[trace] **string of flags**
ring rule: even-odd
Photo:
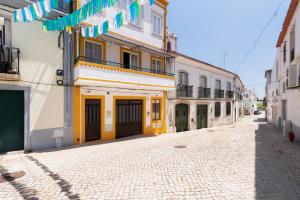
[[[49,13],[53,10],[58,8],[58,0],[41,0],[37,2],[23,8],[15,10],[13,14],[14,23],[15,22],[29,22],[37,20],[42,18],[43,17],[48,16]],[[70,0],[64,0],[66,4],[70,4]]]
[[[104,9],[116,6],[116,5],[119,0],[89,0],[89,2],[84,5],[80,8],[72,13],[63,17],[53,20],[47,20],[43,22],[43,29],[46,31],[59,31],[66,30],[71,32],[71,28],[76,26],[90,17],[97,14],[101,14]],[[155,3],[155,0],[135,0],[124,10],[123,10],[113,17],[113,19],[108,19],[104,20],[102,24],[90,27],[85,27],[81,28],[81,32],[84,37],[97,37],[101,34],[107,34],[111,28],[119,28],[127,24],[128,20],[133,21],[141,15],[141,10],[140,6],[146,4],[148,1],[151,6]],[[51,11],[58,8],[58,0],[41,0],[37,2],[23,8],[15,10],[13,14],[14,20],[16,22],[28,22],[40,19],[44,17],[44,16],[48,16]],[[70,0],[64,0],[66,4],[70,3]]]
[[[82,27],[81,30],[81,34],[83,37],[90,38],[95,38],[99,36],[101,34],[106,34],[111,30],[109,29],[115,28],[117,29],[123,26],[128,24],[129,21],[133,22],[135,19],[141,15],[141,10],[140,6],[141,6],[147,3],[147,0],[136,0],[127,7],[127,9],[120,12],[111,19],[107,19],[100,25],[93,26],[87,27]],[[155,2],[155,0],[149,0],[150,5],[153,5]],[[127,16],[128,13],[128,18]]]

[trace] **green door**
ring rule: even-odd
[[[197,129],[207,128],[207,120],[208,110],[207,105],[198,105],[197,108]]]
[[[24,149],[24,91],[12,91],[0,90],[0,153],[11,151],[22,150]]]
[[[179,104],[177,105],[176,106],[176,131],[179,132],[188,131],[188,105],[184,104]]]

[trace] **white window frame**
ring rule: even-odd
[[[126,14],[126,20],[128,20],[129,24],[140,28],[143,28],[144,22],[143,24],[144,18],[144,6],[139,7],[141,8],[141,13],[139,17],[137,18],[136,19],[134,22],[130,21],[129,11],[127,9],[130,4],[131,3],[134,2],[134,0],[132,0],[133,1],[131,2],[130,2],[131,0],[120,0],[118,2],[118,7],[120,8],[119,12],[120,11],[125,9],[127,13]],[[125,5],[121,4],[125,1]],[[138,21],[139,19],[139,23],[137,23]]]
[[[153,35],[161,37],[163,36],[163,27],[164,25],[163,22],[164,24],[163,20],[163,16],[159,14],[156,12],[152,11],[151,18],[151,31]],[[160,30],[158,34],[158,31],[154,30],[157,28],[157,24],[154,24],[154,16],[157,18],[155,19],[160,18]]]
[[[162,73],[163,65],[163,60],[161,59],[156,58],[152,58],[151,61],[151,69],[154,69],[157,74],[159,72]],[[157,63],[160,62],[160,67],[158,67]],[[155,61],[155,66],[153,66],[153,61]]]

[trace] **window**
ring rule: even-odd
[[[161,119],[160,112],[161,107],[160,104],[161,103],[159,99],[153,99],[152,102],[152,120],[159,120]]]
[[[185,72],[179,72],[179,84],[182,85],[187,86],[188,84],[188,74]]]
[[[152,13],[152,32],[157,35],[162,36],[162,17],[159,15],[155,13]]]
[[[200,79],[200,87],[203,88],[207,88],[207,78],[205,76],[201,76]]]
[[[287,120],[287,101],[286,100],[282,100],[282,120]]]
[[[231,91],[231,83],[229,82],[227,82],[227,91]]]
[[[92,42],[88,41],[85,41],[85,57],[92,62],[97,62],[101,63],[101,61],[103,60],[102,53],[103,55],[102,51],[103,53],[103,48],[102,44]]]
[[[286,46],[286,42],[285,41],[283,48],[283,61],[285,64],[286,60],[286,54],[287,50]]]
[[[141,27],[142,25],[143,14],[144,16],[143,12],[144,14],[144,8],[145,7],[141,6],[140,11],[141,12],[140,16],[136,17],[134,21],[130,21],[131,23],[137,26]],[[129,0],[129,4],[128,5],[132,4],[135,0]]]
[[[162,73],[163,69],[162,71],[162,59],[160,59],[152,58],[151,68],[151,72],[158,73]]]
[[[226,114],[227,116],[231,115],[231,102],[227,102],[226,105]]]
[[[215,105],[215,117],[220,117],[221,115],[221,103],[220,102],[216,102]]]
[[[216,80],[215,87],[215,89],[221,90],[221,81],[220,80]]]
[[[130,52],[124,51],[123,54],[123,67],[127,69],[135,68],[139,67],[139,54],[132,53]]]

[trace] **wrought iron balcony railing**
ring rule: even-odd
[[[226,98],[228,99],[232,99],[234,96],[234,92],[232,91],[226,91]]]
[[[177,88],[177,97],[193,97],[193,86],[182,85],[178,85]]]
[[[224,98],[224,90],[215,89],[214,97],[217,98]]]
[[[198,90],[198,98],[202,98],[206,99],[211,98],[211,89],[209,88],[199,87]]]
[[[10,47],[6,46],[0,46],[0,73],[11,74],[19,74],[19,60],[20,50],[17,48]]]
[[[145,68],[134,66],[130,66],[115,62],[102,60],[100,59],[93,58],[82,56],[80,56],[75,59],[75,63],[79,63],[77,62],[82,61],[99,64],[116,67],[128,69],[138,71],[147,72],[155,74],[163,75],[168,76],[174,76],[174,74],[173,73],[169,73],[164,71],[154,70],[149,68]]]

